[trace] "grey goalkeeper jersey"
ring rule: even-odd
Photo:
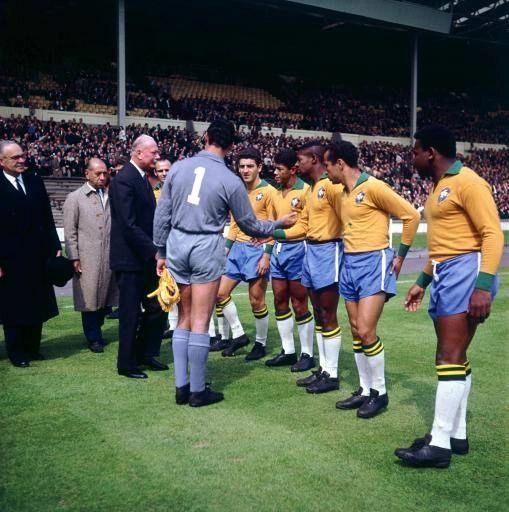
[[[254,214],[243,182],[226,167],[223,158],[207,151],[201,151],[197,156],[174,163],[165,181],[155,213],[154,221],[153,240],[161,257],[166,257],[166,244],[170,230],[175,229],[192,234],[222,234],[230,210],[241,229],[249,235],[256,237],[270,237],[275,229],[283,225],[278,221],[258,221]]]

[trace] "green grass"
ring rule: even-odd
[[[427,247],[426,238],[426,233],[416,233],[414,240],[411,247],[411,250],[421,249],[425,249]],[[401,233],[394,233],[392,241],[392,246],[397,249],[399,246],[401,239]]]
[[[200,409],[174,405],[174,382],[170,372],[153,373],[143,382],[118,377],[115,372],[117,321],[108,321],[105,332],[109,344],[104,354],[93,354],[84,348],[78,313],[72,311],[70,298],[60,299],[61,315],[44,326],[43,352],[50,358],[27,369],[13,368],[6,359],[2,343],[0,366],[0,456],[2,472],[0,502],[1,512],[87,511],[357,511],[385,509],[393,511],[501,511],[508,501],[507,424],[507,375],[509,308],[509,269],[502,269],[502,285],[491,318],[480,329],[470,351],[474,380],[468,420],[471,452],[467,457],[455,456],[449,470],[421,470],[402,467],[393,456],[393,450],[429,430],[432,421],[436,380],[434,374],[435,335],[425,310],[412,314],[402,311],[402,298],[413,276],[401,276],[400,295],[387,304],[379,329],[386,348],[386,366],[390,405],[387,412],[370,420],[359,420],[352,411],[335,411],[334,401],[347,396],[358,385],[348,329],[344,328],[340,391],[311,397],[294,384],[296,377],[287,368],[267,369],[261,361],[247,364],[242,357],[223,359],[218,353],[211,354],[209,378],[215,387],[227,396],[223,403]],[[254,326],[245,295],[235,297],[248,334],[253,337]],[[271,353],[279,352],[277,333],[272,316],[269,345]],[[165,342],[161,359],[171,361],[169,346]],[[341,306],[340,319],[344,325],[346,316]]]

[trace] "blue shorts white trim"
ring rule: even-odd
[[[258,264],[264,252],[264,247],[245,242],[235,242],[231,248],[227,258],[225,275],[232,280],[249,282],[260,277],[257,271]],[[269,272],[262,277],[269,279]]]
[[[331,285],[337,284],[339,280],[339,272],[343,250],[343,245],[342,241],[332,241],[315,244],[305,242],[306,250],[303,265],[301,282],[303,286],[314,290],[318,290]]]
[[[394,255],[394,250],[390,248],[380,250],[358,253],[344,253],[339,288],[340,293],[347,301],[354,302],[359,302],[359,300],[385,291],[387,301],[396,294],[396,276],[391,271]]]
[[[439,317],[448,316],[467,312],[470,298],[475,286],[481,263],[481,254],[478,252],[472,252],[455,257],[442,262],[433,262],[433,279],[430,294],[430,301],[428,311],[431,318],[435,321]],[[496,274],[491,291],[492,300],[494,299],[498,288],[498,276]]]
[[[277,242],[274,247],[271,258],[270,265],[270,273],[272,278],[300,281],[302,274],[303,261],[305,254],[305,250],[304,241],[292,243],[293,242]]]

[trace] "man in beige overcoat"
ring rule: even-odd
[[[97,158],[90,158],[85,173],[87,181],[82,187],[68,194],[63,207],[64,217],[65,243],[67,257],[73,262],[75,273],[73,280],[74,309],[81,312],[83,329],[90,351],[98,353],[102,352],[105,344],[102,334],[102,328],[105,316],[118,301],[118,289],[109,264],[110,240],[110,229],[111,223],[108,196],[109,173],[104,162]]]

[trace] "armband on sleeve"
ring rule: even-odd
[[[404,258],[407,254],[410,248],[410,246],[402,243],[399,246],[398,252],[397,255]]]
[[[417,279],[415,284],[425,289],[431,283],[433,279],[432,276],[424,272],[421,272]]]
[[[234,244],[234,240],[228,239],[227,239],[225,243],[225,247],[230,250],[233,245]]]
[[[276,240],[285,240],[286,238],[286,234],[284,229],[276,229],[273,235]]]
[[[490,291],[494,281],[495,277],[494,275],[484,272],[479,272],[475,285],[475,288],[481,289],[486,291]]]

